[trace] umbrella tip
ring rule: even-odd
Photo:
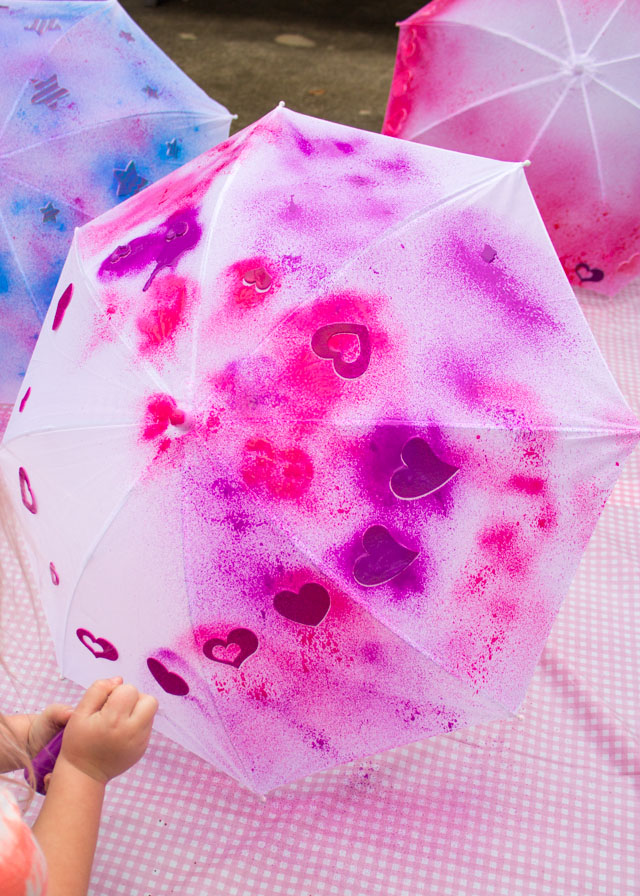
[[[527,160],[523,161],[522,165],[526,168],[527,167],[531,166],[531,162],[528,158]]]
[[[278,104],[278,108],[284,108],[285,106],[285,101],[281,100]]]

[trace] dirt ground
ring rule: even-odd
[[[396,23],[412,14],[420,5],[400,0],[396,2],[340,3],[335,0],[281,0],[260,3],[249,0],[165,0],[155,7],[144,5],[154,0],[121,0],[123,6],[148,34],[207,93],[239,116],[232,126],[232,133],[267,113],[281,100],[297,111],[378,132],[381,128],[391,80],[397,41]]]

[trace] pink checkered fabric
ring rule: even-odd
[[[143,761],[109,786],[90,891],[95,896],[201,896],[208,893],[229,896],[408,896],[468,896],[629,896],[640,892],[640,755],[638,751],[640,687],[640,451],[628,463],[595,531],[536,671],[520,717],[402,747],[283,787],[262,800],[156,733]],[[39,611],[40,641],[25,592],[17,583],[15,596],[5,608],[3,648],[16,682],[0,678],[0,698],[5,711],[23,711],[57,700],[75,701],[81,689],[58,678],[46,624]],[[631,406],[640,416],[640,282],[611,300],[580,291],[583,308],[606,358]]]

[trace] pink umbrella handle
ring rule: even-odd
[[[35,776],[35,783],[36,791],[44,796],[45,793],[44,780],[46,776],[52,772],[60,751],[64,732],[63,728],[44,746],[34,758],[32,763]],[[25,770],[25,779],[29,779],[28,770]]]

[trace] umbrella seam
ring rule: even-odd
[[[575,49],[572,35],[570,30],[565,8],[564,7],[562,0],[556,0],[556,4],[559,11],[562,22],[569,51],[571,56],[575,56]]]
[[[137,352],[132,343],[127,340],[104,313],[104,309],[99,303],[97,294],[94,292],[92,284],[84,267],[78,244],[78,230],[76,230],[69,255],[73,252],[80,273],[86,289],[95,307],[105,319],[118,340],[132,357],[137,357]],[[147,361],[141,360],[141,370],[146,374],[155,388],[164,393],[169,393],[170,391],[167,385],[160,377],[156,368]]]
[[[419,138],[426,134],[431,130],[467,112],[499,99],[552,82],[564,77],[568,77],[567,73],[561,71],[519,85],[515,85],[482,98],[452,112],[431,123],[426,127],[410,135],[403,137],[406,139],[417,142]]]
[[[0,223],[5,233],[10,253],[16,264],[25,286],[36,314],[38,321],[42,323],[46,315],[39,306],[32,291],[21,263],[11,239],[9,231],[2,211],[0,208]]]
[[[54,195],[42,189],[29,181],[12,174],[8,174],[4,171],[2,171],[3,176],[15,182],[31,189],[35,193],[40,193],[45,199]],[[59,199],[59,197],[55,195],[55,201],[76,212],[85,218],[87,223],[91,221],[92,217],[64,199]]]
[[[634,108],[640,110],[640,103],[637,102],[624,94],[614,87],[610,85],[597,76],[593,76],[593,80],[603,88],[629,104]]]
[[[498,31],[474,22],[462,22],[443,19],[435,19],[434,18],[417,23],[425,28],[430,27],[443,26],[466,27],[474,29],[498,37],[506,39],[513,43],[526,48],[542,56],[558,63],[562,63],[563,59],[537,45],[529,43],[507,33]]]
[[[531,144],[526,151],[525,157],[530,158],[541,139],[567,97],[573,83],[569,80],[563,92],[537,132]]]
[[[605,203],[606,197],[606,191],[603,177],[601,157],[592,116],[592,112],[585,84],[580,85],[590,134],[596,163],[601,200]]]
[[[585,52],[585,55],[589,55],[595,48],[608,29],[612,21],[617,15],[626,2],[626,0],[620,0],[619,4],[612,12],[609,17]]]
[[[366,252],[372,250],[383,241],[423,216],[429,215],[437,210],[502,179],[512,175],[522,169],[524,162],[513,163],[495,162],[501,169],[498,174],[494,173],[459,190],[442,199],[430,206],[421,209],[384,229],[378,236],[371,240],[348,259],[343,262],[332,274],[326,285],[323,279],[316,298],[324,297],[330,292],[337,277]],[[268,341],[277,328],[285,325],[307,301],[306,296],[292,308],[283,319],[277,322],[245,357],[253,357],[263,344]]]
[[[242,152],[254,130],[253,128],[245,131],[240,141],[234,144],[235,148],[239,150],[232,162],[230,169],[226,174],[226,179],[217,199],[211,216],[208,222],[209,230],[205,246],[203,248],[202,258],[200,266],[199,279],[201,285],[204,281],[205,273],[209,260],[211,247],[213,243],[214,225],[221,212],[223,201],[239,168]],[[201,328],[203,303],[201,303],[201,312],[198,316],[196,324],[192,329],[193,334],[191,354],[190,380],[187,388],[189,404],[193,403],[198,357],[198,338]]]
[[[130,120],[154,117],[185,116],[200,119],[204,122],[223,122],[227,120],[224,116],[216,117],[203,112],[197,112],[186,110],[171,110],[167,109],[153,112],[135,112],[122,116],[116,116],[112,118],[101,120],[75,130],[66,131],[62,134],[50,137],[32,144],[4,153],[0,152],[0,160],[22,155],[29,151],[39,147],[43,147],[50,143],[71,138],[90,131],[99,129],[114,123],[125,122]],[[232,120],[233,116],[228,112],[228,121]]]
[[[474,692],[471,683],[465,681],[443,666],[441,662],[422,646],[420,646],[405,632],[396,631],[390,622],[379,616],[371,607],[364,605],[353,591],[350,582],[342,582],[337,586],[347,592],[351,600],[366,613],[374,619],[403,644],[407,644],[427,659],[447,676],[457,682],[462,688],[471,692],[472,697],[476,696],[483,706],[493,710],[497,708],[503,713],[513,716],[514,712],[507,706],[494,696],[483,694],[478,690]],[[320,571],[323,567],[324,558],[316,558],[307,546],[303,546],[290,531],[284,520],[268,514],[250,487],[243,482],[243,488],[268,521],[272,521],[275,526],[289,539],[299,553],[304,557],[309,558],[313,566]],[[334,574],[330,579],[334,581]]]

